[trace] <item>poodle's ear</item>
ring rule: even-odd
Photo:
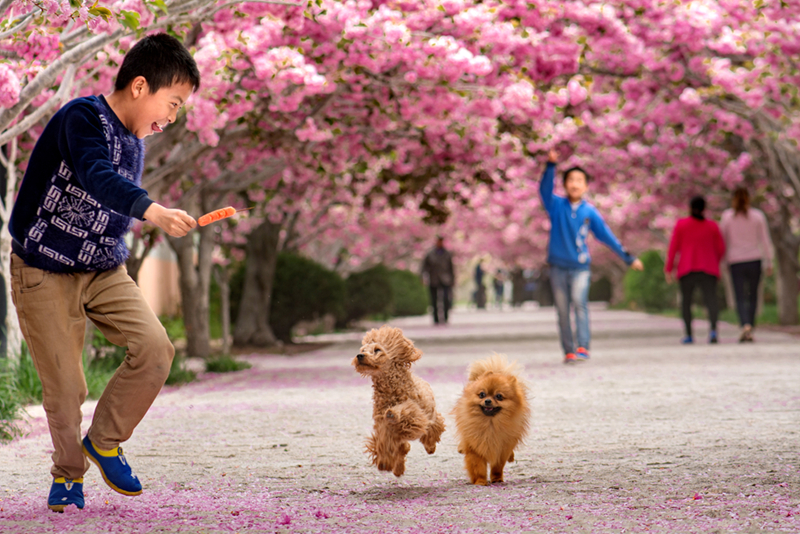
[[[422,351],[414,346],[410,341],[406,346],[402,347],[401,353],[398,355],[397,359],[403,362],[410,363],[414,362],[420,359],[422,355]]]

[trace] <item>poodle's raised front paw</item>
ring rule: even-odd
[[[395,465],[393,470],[393,474],[397,477],[401,477],[404,474],[405,470],[405,464],[404,460],[399,460]]]
[[[388,409],[385,414],[385,417],[388,419],[394,419],[397,417],[392,409]]]

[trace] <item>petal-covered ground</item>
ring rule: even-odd
[[[576,367],[561,364],[553,309],[521,311],[455,313],[452,326],[433,329],[424,317],[396,321],[424,352],[414,371],[430,382],[449,427],[435,455],[428,456],[418,442],[412,445],[405,475],[399,479],[370,467],[363,446],[371,427],[371,383],[355,373],[349,363],[359,347],[358,336],[332,336],[333,345],[297,356],[251,355],[252,369],[227,375],[205,374],[196,384],[164,390],[124,450],[145,485],[145,494],[135,498],[120,496],[106,487],[94,466],[86,473],[86,508],[55,515],[46,508],[52,447],[41,408],[31,406],[27,436],[0,448],[0,533],[312,532],[800,532],[800,351],[795,337],[760,331],[755,345],[737,345],[735,330],[723,327],[721,345],[679,346],[680,324],[677,320],[619,311],[592,310],[594,341],[591,362]],[[522,363],[532,391],[533,423],[529,439],[506,469],[506,484],[487,487],[469,486],[456,446],[449,411],[460,394],[468,363],[493,351],[504,352]],[[94,404],[86,403],[84,427],[88,427]]]

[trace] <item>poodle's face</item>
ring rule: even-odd
[[[362,346],[357,356],[353,359],[352,364],[359,373],[372,376],[380,373],[383,368],[389,364],[391,360],[391,356],[384,348],[381,344],[377,342],[369,343]]]

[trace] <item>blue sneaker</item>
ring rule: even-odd
[[[142,493],[142,486],[126,460],[121,447],[117,447],[109,451],[105,451],[95,448],[90,439],[86,436],[83,440],[83,452],[100,470],[104,480],[112,489],[122,494],[130,496],[135,496]]]
[[[575,355],[577,361],[588,361],[590,358],[589,351],[583,347],[579,347],[576,351]]]
[[[718,343],[718,336],[716,330],[711,330],[709,336],[709,343],[714,344]]]
[[[681,339],[681,344],[693,344],[693,340],[692,336],[687,336]]]
[[[60,477],[54,479],[48,498],[48,508],[57,512],[63,512],[66,507],[73,504],[79,509],[84,509],[83,478],[71,480]]]

